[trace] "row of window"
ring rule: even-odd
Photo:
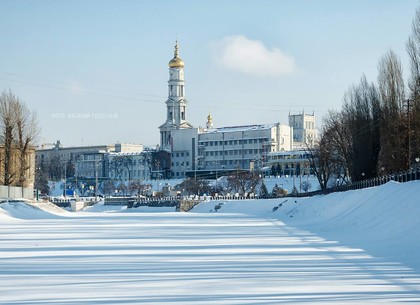
[[[308,159],[310,156],[307,154],[302,154],[298,155],[276,155],[270,156],[268,157],[272,160],[281,160],[298,159]]]
[[[189,162],[187,161],[185,162],[172,162],[172,166],[173,168],[176,164],[177,167],[182,166],[188,167],[189,166]]]
[[[173,157],[177,156],[175,157],[182,157],[186,156],[187,157],[189,156],[189,152],[175,152],[177,153],[172,153],[171,156]]]
[[[234,150],[214,151],[207,151],[205,152],[205,156],[218,156],[237,155],[252,155],[261,154],[265,151],[262,149],[246,149],[242,150]]]
[[[216,146],[233,145],[252,144],[256,144],[266,142],[268,141],[268,138],[261,138],[259,139],[254,139],[234,140],[214,141],[210,141],[200,142],[201,145],[208,146]]]
[[[130,171],[132,179],[133,178],[144,178],[144,179],[148,178],[148,171],[146,170],[133,170],[131,171]],[[124,170],[121,174],[121,177],[124,178],[129,178],[128,172]],[[110,175],[111,178],[120,178],[115,175],[114,171],[110,171],[109,175]]]

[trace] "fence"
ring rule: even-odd
[[[27,188],[12,186],[7,186],[1,185],[0,188],[0,198],[7,198],[12,199],[21,198],[28,199],[32,200],[34,197],[34,189],[32,188]]]
[[[287,197],[303,197],[319,195],[332,193],[337,192],[341,192],[350,190],[354,190],[378,186],[382,185],[390,181],[403,182],[413,181],[416,180],[420,180],[420,165],[415,168],[409,169],[408,171],[398,172],[400,173],[391,174],[370,179],[353,182],[321,190],[303,193],[291,194],[287,195]]]

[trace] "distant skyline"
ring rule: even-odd
[[[315,112],[319,128],[328,109],[340,109],[345,91],[365,74],[369,82],[376,82],[378,61],[390,48],[400,57],[406,78],[409,71],[405,46],[416,10],[420,5],[418,0],[366,1],[305,0],[215,1],[183,1],[91,0],[85,1],[1,0],[0,29],[2,44],[0,51],[0,87],[1,91],[10,89],[38,114],[42,130],[39,144],[60,141],[65,146],[111,144],[117,142],[156,145],[160,142],[158,126],[165,122],[168,73],[168,62],[173,56],[175,40],[179,41],[180,55],[185,63],[186,96],[188,100],[187,120],[195,126],[205,126],[207,114],[211,112],[215,127],[279,122],[287,124],[288,113]]]

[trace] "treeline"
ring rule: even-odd
[[[378,74],[376,83],[370,83],[363,74],[358,83],[351,86],[344,95],[342,109],[338,111],[330,111],[324,119],[323,126],[318,139],[318,146],[309,150],[311,156],[310,161],[320,182],[321,188],[325,189],[333,176],[335,184],[342,183],[348,180],[357,181],[409,169],[418,163],[420,154],[420,10],[418,8],[412,26],[412,32],[409,36],[406,46],[410,62],[409,76],[405,82],[400,58],[391,50],[387,52],[378,62]]]

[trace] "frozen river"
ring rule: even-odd
[[[238,214],[193,213],[94,213],[81,212],[66,215],[41,214],[31,219],[0,218],[0,304],[278,304],[282,303],[341,304],[362,304],[400,302],[420,302],[420,276],[401,264],[370,256],[363,250],[343,246],[338,243],[286,225],[280,221]]]

